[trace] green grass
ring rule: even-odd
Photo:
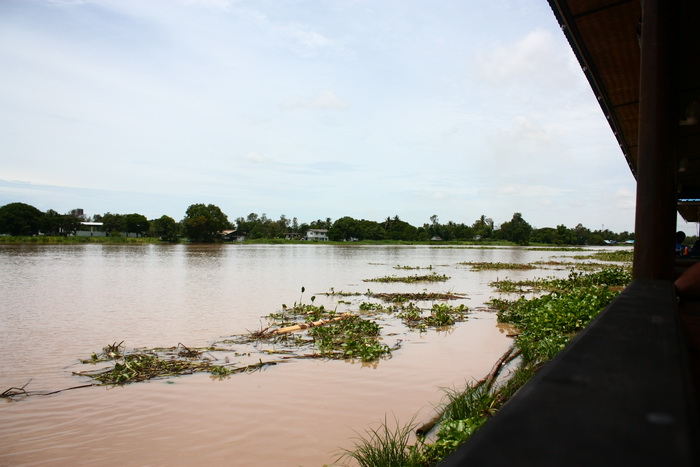
[[[156,244],[165,243],[156,238],[150,237],[100,237],[64,236],[0,236],[0,244],[85,244],[89,243],[100,244]]]
[[[421,453],[410,444],[412,434],[415,427],[412,423],[402,426],[395,420],[395,428],[390,427],[385,418],[378,428],[366,430],[365,435],[358,436],[353,449],[343,450],[337,461],[354,460],[360,467],[416,467],[423,466]]]

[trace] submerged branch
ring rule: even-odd
[[[516,346],[511,346],[496,362],[489,373],[482,379],[478,381],[472,386],[467,387],[467,391],[471,391],[481,386],[485,386],[486,390],[490,389],[502,370],[506,365],[520,354],[520,349],[516,350]],[[446,407],[442,407],[428,420],[416,429],[416,435],[420,437],[425,436],[437,425],[444,415]]]

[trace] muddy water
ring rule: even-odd
[[[489,249],[320,245],[118,246],[110,245],[42,246],[0,246],[0,390],[29,383],[27,390],[56,390],[89,382],[71,373],[77,361],[111,343],[125,341],[126,347],[202,346],[264,326],[263,316],[301,299],[308,303],[313,293],[317,303],[353,312],[366,297],[329,297],[320,294],[332,288],[348,292],[451,291],[469,295],[463,302],[474,311],[469,320],[447,331],[411,332],[394,322],[383,323],[387,344],[402,344],[391,359],[371,365],[338,361],[300,360],[277,365],[260,372],[215,380],[203,374],[112,388],[92,387],[14,401],[0,401],[0,465],[221,465],[318,466],[333,463],[340,448],[351,448],[354,436],[384,419],[404,422],[429,418],[445,387],[462,387],[466,381],[481,378],[511,343],[493,314],[482,308],[494,294],[488,284],[499,277],[521,278],[552,275],[565,276],[568,271],[474,271],[457,263],[468,261],[529,262],[577,253],[536,251],[517,248]],[[394,269],[396,265],[428,267],[451,278],[448,282],[429,284],[384,284],[362,281],[374,277],[423,273]]]

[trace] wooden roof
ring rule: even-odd
[[[640,0],[548,0],[587,77],[635,178],[638,140],[640,53],[639,35],[642,25],[642,9]],[[678,171],[677,176],[678,210],[687,221],[700,221],[700,28],[700,3],[696,0],[679,0],[677,20],[677,55],[673,57],[678,73],[676,83],[678,96],[677,103],[678,129],[676,138]]]

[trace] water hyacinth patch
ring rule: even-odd
[[[364,282],[400,283],[432,282],[443,282],[449,280],[449,277],[445,275],[440,275],[435,272],[431,274],[423,275],[418,275],[403,277],[391,276],[387,276],[371,279],[365,279]]]
[[[491,305],[498,312],[499,321],[513,324],[519,332],[514,345],[496,364],[490,374],[480,381],[468,384],[463,391],[446,390],[447,401],[442,407],[437,417],[417,430],[418,438],[414,445],[386,441],[402,439],[400,435],[411,429],[413,423],[397,428],[393,436],[381,430],[373,431],[368,439],[356,444],[356,448],[350,456],[362,463],[362,459],[383,459],[387,449],[393,456],[403,455],[407,465],[437,465],[465,441],[532,377],[543,364],[555,356],[577,332],[583,328],[618,295],[621,288],[632,280],[627,268],[615,267],[587,274],[572,271],[567,279],[545,279],[540,281],[553,291],[545,295],[529,299],[523,297],[513,301],[497,299],[492,300]],[[515,365],[509,378],[498,383],[498,373],[510,365]],[[407,306],[405,318],[418,322],[418,311]],[[437,426],[437,432],[432,441],[428,442],[425,436]],[[397,464],[376,464],[381,465],[401,465]],[[397,447],[401,448],[397,455]]]

